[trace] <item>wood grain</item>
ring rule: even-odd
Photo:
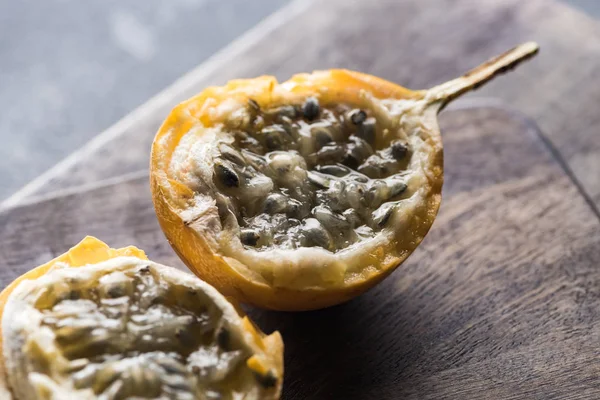
[[[316,2],[303,14],[279,28],[262,41],[254,44],[212,73],[179,90],[172,102],[154,109],[145,117],[124,128],[121,136],[90,154],[83,152],[78,163],[39,187],[32,197],[62,189],[109,178],[147,168],[150,145],[154,134],[174,103],[189,97],[209,85],[222,84],[230,79],[270,74],[285,79],[297,72],[336,67],[350,68],[377,75],[411,88],[426,88],[458,76],[488,58],[520,42],[534,40],[539,41],[542,51],[535,60],[486,86],[477,95],[495,97],[534,118],[585,189],[596,206],[600,205],[600,137],[600,115],[596,110],[600,97],[600,86],[593,84],[600,76],[600,28],[597,22],[557,1],[551,0],[481,0],[475,6],[471,0],[458,0],[430,3],[418,1],[375,0],[365,1],[331,0],[327,2]]]
[[[600,246],[600,223],[540,139],[534,123],[515,112],[492,108],[476,108],[447,112],[440,118],[445,145],[446,180],[441,211],[428,237],[406,263],[381,285],[347,304],[316,312],[280,313],[250,309],[250,314],[265,331],[281,330],[286,346],[286,378],[283,399],[579,399],[600,397],[600,368],[597,359],[600,342]],[[0,214],[0,285],[4,286],[16,276],[62,252],[88,234],[96,235],[114,246],[137,244],[156,261],[182,267],[159,230],[151,205],[146,177],[23,206]]]

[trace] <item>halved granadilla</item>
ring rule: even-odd
[[[0,314],[2,318],[0,370],[0,386],[12,400],[37,399],[164,399],[193,400],[278,399],[281,388],[283,369],[283,345],[279,334],[264,335],[215,289],[191,274],[149,261],[143,252],[135,247],[112,249],[95,238],[87,237],[67,253],[23,275],[0,294]]]
[[[370,288],[402,263],[421,242],[434,221],[440,203],[443,178],[442,143],[436,115],[449,101],[531,56],[539,49],[535,43],[525,43],[491,60],[461,77],[427,90],[412,91],[376,77],[348,70],[329,70],[297,75],[280,84],[271,76],[232,81],[222,87],[210,87],[174,108],[156,135],[151,155],[151,183],[153,199],[159,222],[173,248],[192,271],[224,293],[262,307],[283,310],[302,310],[320,308],[342,302]]]

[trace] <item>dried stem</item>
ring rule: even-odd
[[[434,87],[428,90],[426,96],[431,103],[436,103],[440,104],[440,109],[444,107],[449,102],[466,92],[477,88],[497,75],[513,68],[521,62],[530,58],[538,52],[539,46],[534,42],[526,42],[515,47],[471,70],[462,76]]]

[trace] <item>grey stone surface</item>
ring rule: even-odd
[[[0,0],[0,200],[6,197],[154,95],[281,6],[289,0],[88,0],[84,1],[68,0]]]
[[[597,18],[600,17],[600,1],[596,0],[563,0],[564,2],[573,6],[587,13],[591,16],[593,16]]]

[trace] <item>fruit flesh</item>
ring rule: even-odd
[[[101,241],[91,236],[87,236],[75,246],[65,253],[45,264],[31,270],[16,279],[4,289],[0,293],[0,321],[3,314],[4,308],[9,296],[22,281],[29,279],[36,279],[46,273],[58,263],[66,263],[72,267],[78,267],[92,263],[104,261],[119,256],[132,256],[143,260],[147,259],[145,253],[141,250],[133,246],[117,249],[113,249]],[[5,379],[4,357],[2,352],[3,344],[2,324],[0,324],[0,395],[4,390],[6,398],[10,398],[8,388]]]
[[[199,399],[212,398],[228,399],[243,394],[249,398],[276,398],[281,382],[281,342],[276,340],[277,334],[267,338],[268,345],[278,347],[269,349],[247,319],[238,317],[236,311],[214,289],[185,273],[135,257],[113,257],[106,261],[76,269],[60,262],[54,263],[53,270],[32,281],[23,282],[12,294],[3,318],[4,338],[8,338],[4,350],[13,381],[12,386],[23,399],[30,395],[51,392],[61,396],[79,396],[83,398],[128,398],[132,396],[147,398]],[[28,360],[14,363],[15,357],[10,358],[11,344],[25,337],[23,351],[16,349],[18,356]],[[15,368],[22,374],[34,378],[15,381]]]
[[[251,100],[246,108],[240,110],[226,122],[223,130],[231,133],[217,145],[220,154],[214,160],[213,182],[225,196],[224,200],[216,199],[223,225],[230,212],[236,215],[242,244],[259,249],[274,247],[286,249],[317,246],[333,251],[341,250],[356,242],[372,237],[384,227],[393,209],[394,202],[410,197],[406,182],[410,174],[406,170],[410,157],[407,143],[390,135],[391,127],[373,117],[370,109],[353,108],[345,103],[322,108],[316,98],[310,97],[302,104],[263,109]]]

